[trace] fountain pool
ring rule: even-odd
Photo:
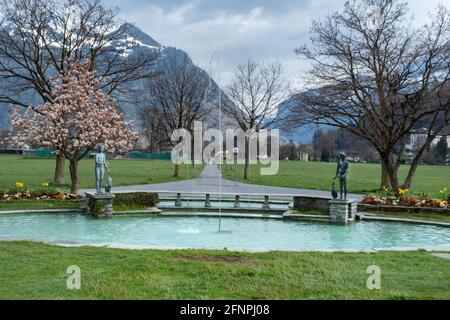
[[[388,222],[361,222],[347,226],[310,222],[261,219],[222,218],[222,229],[227,232],[217,232],[217,218],[195,217],[171,217],[143,215],[116,216],[112,219],[99,220],[76,213],[41,213],[37,214],[0,214],[0,240],[28,240],[67,244],[92,245],[114,245],[119,247],[168,248],[222,249],[252,251],[283,250],[289,251],[316,250],[359,250],[382,249],[412,249],[438,247],[450,247],[450,229],[436,226]]]

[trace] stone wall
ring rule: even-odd
[[[346,224],[351,223],[355,221],[357,210],[357,202],[353,201],[345,200],[329,200],[330,220],[335,223]]]
[[[113,215],[113,206],[114,194],[102,194],[86,193],[86,206],[85,211],[90,215],[97,218],[111,218]]]
[[[294,199],[293,203],[295,211],[296,210],[300,210],[317,211],[328,212],[329,210],[329,203],[330,199],[326,198],[311,197],[303,196],[295,196]]]

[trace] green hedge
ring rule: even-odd
[[[114,205],[120,205],[129,206],[134,205],[138,206],[153,207],[159,202],[159,197],[157,193],[117,193],[113,202]]]

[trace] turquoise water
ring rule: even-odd
[[[400,248],[419,248],[450,245],[450,229],[432,226],[384,222],[362,222],[347,226],[293,221],[226,218],[222,218],[222,230],[227,232],[218,233],[218,218],[183,217],[127,216],[119,216],[106,220],[98,220],[74,213],[63,214],[16,214],[0,215],[0,240],[33,240],[65,243],[131,246],[140,246],[160,248],[193,248],[243,250],[301,250],[354,249],[358,250]]]

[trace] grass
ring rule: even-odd
[[[80,209],[85,201],[81,199],[82,200],[20,200],[0,201],[0,211],[26,210],[32,210],[55,209]],[[114,204],[114,211],[117,212],[145,210],[149,208],[142,205],[122,205]]]
[[[383,217],[402,218],[407,219],[427,221],[450,223],[450,216],[449,214],[441,213],[423,213],[401,212],[391,212],[376,211],[372,212],[367,212],[381,217]]]
[[[331,190],[332,180],[336,173],[336,163],[331,163],[309,162],[287,161],[280,161],[280,166],[278,174],[271,176],[260,176],[260,165],[250,165],[250,178],[247,182],[242,179],[243,175],[243,165],[238,165],[238,181],[254,184],[317,190]],[[418,168],[412,187],[412,192],[426,192],[436,197],[442,197],[439,191],[445,187],[450,188],[450,166],[427,166],[423,165]],[[350,193],[364,194],[377,191],[380,185],[380,171],[381,169],[379,164],[350,164],[350,172],[348,178],[348,188]],[[234,166],[223,166],[223,175],[230,180],[235,180]],[[399,173],[400,178],[406,177],[408,166],[401,166]]]
[[[180,167],[180,178],[173,177],[174,166],[171,161],[157,160],[109,160],[114,186],[119,186],[160,183],[195,178],[201,173],[203,167],[199,166],[193,167],[189,165]],[[27,158],[16,156],[0,156],[0,189],[14,187],[17,180],[31,186],[39,186],[44,182],[52,182],[54,175],[55,163],[56,159],[45,159]],[[94,188],[95,184],[95,180],[94,169],[95,165],[93,159],[80,160],[79,167],[80,188]],[[66,163],[66,183],[70,183],[70,175],[67,160]]]
[[[80,209],[82,204],[82,200],[77,201],[61,200],[12,200],[10,201],[0,201],[0,211],[19,210],[32,210],[55,209]]]
[[[0,213],[3,211],[26,210],[33,210],[56,209],[80,209],[82,206],[84,200],[71,201],[73,200],[13,200],[9,201],[0,201]],[[119,212],[131,211],[144,210],[148,209],[147,207],[140,205],[114,205],[114,212],[121,213]]]
[[[271,176],[260,176],[260,165],[250,165],[250,180],[246,183],[318,190],[330,190],[336,167],[335,163],[300,162],[290,161],[280,161],[280,169],[277,175]],[[181,167],[179,178],[173,177],[173,165],[171,161],[155,160],[110,160],[114,186],[121,186],[141,184],[150,184],[182,180],[198,177],[202,170],[203,166],[193,167],[189,165]],[[40,186],[44,182],[52,181],[54,173],[55,159],[33,159],[16,156],[0,156],[0,189],[13,187],[16,181],[21,181],[28,185]],[[439,190],[445,187],[450,188],[450,167],[438,166],[419,166],[411,189],[415,192],[426,192],[436,197],[441,197]],[[380,164],[351,164],[348,183],[349,192],[363,194],[376,191],[380,183]],[[94,170],[94,161],[91,159],[81,160],[79,167],[80,183],[81,188],[91,188],[95,185]],[[235,176],[233,166],[223,166],[223,173],[226,178],[233,180]],[[243,182],[243,166],[238,166],[238,179]],[[405,177],[407,170],[407,166],[401,166],[400,171],[400,177]],[[66,163],[66,181],[70,181],[68,163]]]
[[[232,253],[225,251],[204,251],[196,250],[174,251],[160,251],[150,250],[138,251],[98,248],[64,248],[29,242],[0,242],[0,299],[450,299],[450,261],[435,257],[426,252],[334,253],[290,253],[276,252],[252,254],[248,253]],[[81,268],[81,290],[66,290],[67,268],[73,264]],[[381,290],[369,291],[365,285],[368,278],[367,269],[371,264],[381,267]]]

